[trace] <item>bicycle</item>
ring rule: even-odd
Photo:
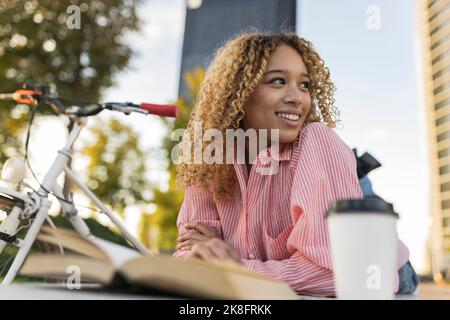
[[[25,147],[25,154],[24,161],[17,161],[17,159],[9,159],[5,164],[2,171],[2,180],[6,181],[6,186],[0,186],[0,209],[6,213],[6,217],[0,225],[0,256],[7,245],[16,245],[19,249],[1,284],[10,284],[16,276],[31,248],[44,222],[47,221],[51,226],[55,227],[47,213],[52,203],[48,195],[53,194],[60,203],[63,216],[69,219],[75,230],[84,237],[92,237],[88,224],[78,215],[75,205],[70,197],[66,197],[62,187],[57,182],[57,178],[62,174],[79,188],[95,205],[100,211],[108,216],[112,223],[116,225],[123,237],[127,240],[143,255],[148,255],[152,253],[132,235],[115,215],[100,201],[90,189],[79,180],[68,164],[72,156],[72,147],[86,123],[88,117],[94,116],[105,110],[120,112],[127,115],[132,113],[149,114],[168,117],[176,117],[178,112],[177,106],[170,104],[151,104],[147,103],[135,104],[130,102],[120,103],[97,103],[51,96],[49,87],[44,85],[26,84],[14,93],[0,94],[0,100],[12,100],[18,103],[30,105],[36,108],[41,105],[48,105],[58,114],[66,115],[72,120],[74,124],[62,149],[58,153],[38,189],[26,193],[22,181],[25,176],[25,161],[34,176],[29,164],[27,152],[30,131],[28,131]],[[91,104],[84,108],[78,106],[65,106],[60,100],[68,100]],[[21,240],[17,234],[22,230],[26,230],[25,236]],[[34,115],[33,111],[29,126],[30,128]]]

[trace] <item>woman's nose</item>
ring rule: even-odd
[[[289,86],[286,91],[284,98],[284,103],[292,103],[296,105],[294,106],[298,106],[302,104],[302,93],[298,87],[294,86]]]

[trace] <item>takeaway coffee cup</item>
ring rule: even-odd
[[[335,284],[338,299],[394,299],[394,276],[397,271],[397,238],[396,223],[398,219],[398,214],[394,212],[393,205],[377,197],[360,200],[343,200],[334,202],[326,216],[330,236]]]

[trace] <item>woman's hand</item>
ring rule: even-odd
[[[227,260],[235,263],[242,264],[239,253],[238,254],[237,250],[226,243],[221,239],[217,238],[213,238],[206,241],[199,242],[194,245],[191,251],[187,254],[191,257],[199,258],[205,260]]]
[[[177,250],[188,251],[192,249],[195,244],[200,242],[209,240],[213,238],[217,238],[218,234],[216,230],[204,224],[198,222],[188,223],[184,225],[184,228],[194,230],[180,235],[177,239],[178,244],[176,248]]]

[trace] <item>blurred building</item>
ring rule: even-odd
[[[186,15],[181,67],[180,73],[179,90],[179,96],[187,96],[187,89],[185,85],[184,76],[185,72],[189,71],[198,66],[206,68],[209,63],[216,48],[237,33],[250,27],[255,27],[263,31],[273,31],[288,30],[295,31],[296,0],[202,0],[187,0],[188,5]],[[193,3],[197,8],[193,9]]]
[[[418,0],[423,48],[427,124],[430,162],[431,194],[431,209],[433,221],[430,232],[429,247],[429,254],[431,271],[436,281],[450,280],[450,0]]]

